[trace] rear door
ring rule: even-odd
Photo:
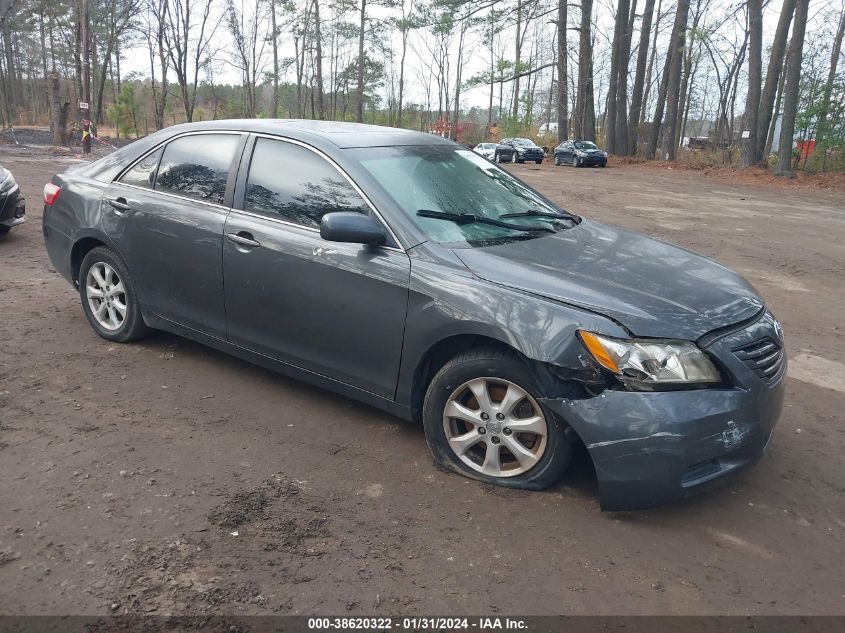
[[[219,338],[225,337],[222,255],[223,232],[234,188],[234,166],[240,158],[245,137],[242,133],[193,133],[178,137],[144,157],[107,188],[103,203],[103,214],[106,231],[121,254],[140,289],[140,296],[146,308],[160,317]]]
[[[246,149],[234,208],[226,223],[223,254],[228,340],[244,347],[387,398],[394,396],[400,361],[409,287],[410,259],[396,242],[380,247],[323,241],[318,230],[321,217],[329,211],[354,211],[379,217],[341,170],[315,150],[296,142],[258,136]]]

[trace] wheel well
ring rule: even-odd
[[[503,349],[518,353],[514,348],[498,340],[485,336],[464,334],[446,338],[433,345],[423,356],[415,369],[411,398],[411,410],[413,421],[422,422],[423,402],[430,382],[440,369],[450,360],[459,354],[475,347],[491,347]]]
[[[79,274],[82,262],[86,255],[93,249],[100,246],[106,246],[103,242],[95,238],[87,237],[76,242],[73,246],[71,253],[71,274],[74,282],[78,287],[79,283]]]

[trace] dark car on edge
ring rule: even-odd
[[[496,149],[494,157],[495,162],[504,162],[523,163],[527,161],[532,161],[538,164],[542,163],[544,157],[544,153],[542,149],[529,139],[523,138],[506,138],[501,141]]]
[[[569,466],[574,447],[583,442],[594,463],[602,508],[617,510],[666,502],[698,490],[757,461],[768,444],[782,405],[787,364],[782,329],[755,290],[737,273],[685,249],[567,212],[497,165],[444,138],[405,130],[323,121],[229,120],[171,126],[97,161],[55,176],[44,190],[43,234],[51,262],[79,292],[84,313],[95,331],[108,341],[129,342],[153,327],[175,333],[423,424],[428,445],[439,464],[477,480],[515,488],[541,489],[556,483]],[[310,420],[315,437],[322,433],[318,420]]]
[[[572,140],[563,142],[554,149],[554,165],[560,165],[564,164],[579,167],[593,166],[604,167],[607,165],[607,153],[597,147],[594,143],[587,141]]]
[[[26,221],[25,208],[25,201],[23,196],[20,192],[19,187],[10,171],[0,166],[0,234],[6,233],[13,227]]]

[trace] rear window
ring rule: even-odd
[[[158,191],[176,194],[218,204],[223,204],[229,174],[241,137],[237,134],[201,134],[181,137],[174,140],[165,147],[154,188]]]

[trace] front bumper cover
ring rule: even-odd
[[[12,190],[0,195],[0,225],[9,228],[25,222],[26,218],[25,209],[25,200],[16,185]]]
[[[717,358],[733,384],[723,388],[672,391],[638,392],[609,389],[594,397],[583,399],[546,399],[541,401],[570,425],[587,447],[595,467],[602,510],[610,511],[639,509],[670,502],[703,490],[729,474],[737,472],[757,461],[766,449],[781,411],[785,389],[786,359],[770,379],[762,380],[735,355],[736,348],[765,336],[773,339],[781,337],[769,312],[743,330],[730,333],[709,344],[705,349]]]

